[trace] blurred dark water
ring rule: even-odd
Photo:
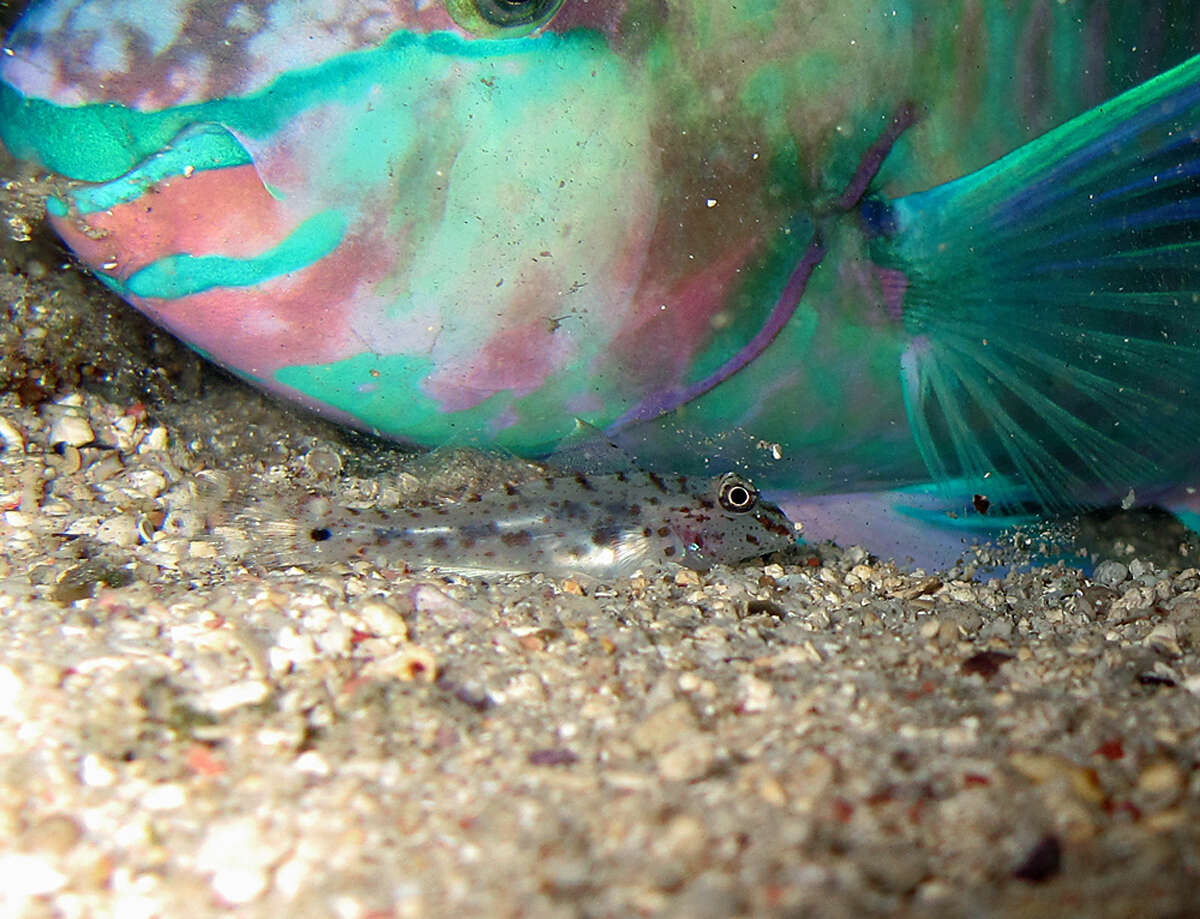
[[[16,20],[20,13],[27,4],[24,0],[0,0],[0,32],[6,32]]]

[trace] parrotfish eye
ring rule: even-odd
[[[564,4],[565,0],[445,0],[448,13],[460,27],[478,36],[490,38],[502,38],[523,36],[547,24]]]
[[[718,493],[718,500],[721,507],[725,510],[732,513],[744,513],[750,511],[756,506],[758,499],[757,490],[748,481],[733,473],[728,473],[720,479]]]

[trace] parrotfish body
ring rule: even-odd
[[[778,507],[760,498],[751,483],[732,473],[711,480],[631,471],[604,475],[556,475],[473,494],[455,503],[390,511],[329,508],[293,531],[298,560],[370,557],[462,570],[511,572],[536,571],[554,575],[587,575],[605,580],[679,565],[702,570],[718,563],[731,564],[786,549],[796,544],[795,528]]]
[[[1011,521],[1019,511],[1058,512],[1127,495],[1150,498],[1189,480],[1200,452],[1200,58],[1200,10],[1181,0],[1132,5],[1100,0],[953,0],[933,5],[865,0],[407,0],[313,4],[281,0],[45,0],[33,4],[6,40],[0,63],[0,138],[14,154],[75,182],[49,204],[53,226],[108,286],[201,351],[260,385],[365,429],[426,446],[473,440],[539,456],[573,444],[578,419],[623,444],[644,468],[678,472],[741,468],[803,518],[810,535],[863,539],[876,550],[920,552],[898,541],[906,523]]]

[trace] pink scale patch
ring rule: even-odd
[[[265,378],[284,366],[332,362],[360,353],[363,342],[350,330],[359,298],[390,269],[390,259],[359,236],[349,236],[333,251],[305,269],[274,277],[252,287],[220,287],[173,299],[129,297],[130,301],[151,318],[221,362],[239,370]],[[103,212],[52,219],[56,229],[80,256],[95,269],[122,282],[160,258],[179,254],[252,258],[279,246],[303,221],[267,192],[253,166],[242,166],[165,180],[135,200]]]
[[[284,367],[295,365],[324,364],[346,359],[364,350],[362,339],[348,326],[354,310],[354,292],[357,282],[373,280],[363,272],[372,264],[373,247],[357,239],[348,239],[325,257],[305,269],[270,279],[255,287],[214,289],[171,300],[131,297],[131,301],[149,317],[223,363],[265,379]]]
[[[724,307],[728,291],[734,286],[738,272],[759,243],[758,238],[751,238],[702,270],[683,279],[664,281],[655,278],[644,284],[636,293],[636,312],[625,324],[620,334],[614,339],[612,353],[637,390],[674,385],[683,379],[692,368],[695,356],[712,334],[717,317]]]
[[[443,411],[462,411],[477,405],[498,392],[511,390],[519,397],[533,392],[541,386],[558,365],[563,346],[548,329],[544,320],[539,319],[495,333],[465,365],[439,368],[425,380],[423,387],[426,393],[440,402]]]
[[[267,191],[253,165],[246,165],[216,170],[201,171],[187,178],[180,176],[152,185],[138,198],[102,212],[51,219],[52,224],[72,249],[94,268],[123,281],[147,265],[165,256],[186,253],[194,256],[221,255],[236,258],[251,258],[275,247],[287,237],[301,221],[289,213]]]

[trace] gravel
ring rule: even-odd
[[[335,916],[344,919],[444,915],[529,916],[1195,915],[1200,872],[1200,572],[1113,542],[1091,579],[1072,567],[1037,567],[985,582],[946,572],[903,571],[854,548],[816,547],[740,568],[656,573],[606,585],[532,575],[479,578],[407,569],[403,562],[309,565],[247,519],[284,519],[311,496],[381,505],[457,491],[496,471],[494,459],[460,452],[418,460],[288,411],[201,365],[78,273],[30,218],[37,183],[23,178],[0,193],[0,299],[8,311],[0,427],[0,915],[39,917]]]

